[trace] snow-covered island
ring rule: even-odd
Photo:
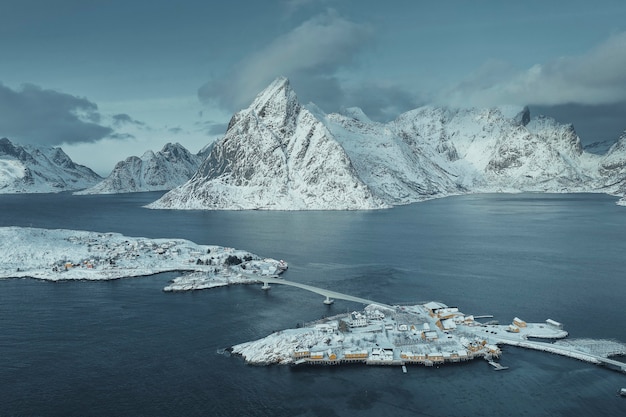
[[[14,278],[27,277],[51,281],[74,280],[108,280],[129,277],[145,276],[163,272],[179,271],[189,273],[173,280],[164,291],[182,291],[208,288],[238,283],[255,283],[260,276],[276,276],[287,268],[286,262],[258,256],[243,250],[211,245],[199,245],[185,239],[152,239],[126,236],[116,233],[102,233],[87,231],[38,229],[39,228],[0,227],[0,239],[3,243],[3,249],[0,253],[0,278]]]
[[[626,354],[626,345],[615,341],[586,339],[560,340],[569,336],[560,323],[548,318],[544,323],[528,323],[516,316],[510,324],[502,325],[493,322],[481,323],[474,316],[464,314],[455,307],[451,307],[439,302],[430,302],[422,304],[399,306],[385,306],[370,304],[363,310],[323,319],[300,328],[279,331],[259,340],[236,345],[229,349],[232,353],[240,355],[249,363],[258,365],[283,364],[337,365],[347,363],[361,363],[369,365],[414,365],[435,366],[446,363],[462,362],[478,358],[485,358],[496,370],[507,369],[495,361],[501,354],[500,345],[509,345],[544,351],[574,358],[596,364],[602,364],[626,373],[626,363],[608,359],[612,356]]]

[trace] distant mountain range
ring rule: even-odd
[[[584,149],[572,125],[559,123],[548,117],[531,117],[527,108],[455,109],[427,106],[404,113],[393,121],[384,124],[372,121],[359,108],[350,108],[338,113],[326,114],[313,104],[301,105],[287,78],[279,77],[259,94],[250,106],[233,115],[224,137],[195,156],[178,144],[168,144],[159,152],[146,152],[141,158],[131,157],[117,164],[110,176],[96,185],[99,177],[89,169],[81,167],[96,176],[74,181],[72,189],[86,188],[81,194],[171,190],[148,208],[232,210],[255,209],[296,210],[341,210],[378,209],[456,194],[487,192],[600,192],[623,196],[626,192],[626,131],[614,144],[598,143]],[[18,159],[19,149],[4,139],[0,143],[0,192],[18,192],[4,184],[19,178],[29,178],[25,170],[32,170],[29,158]],[[20,180],[24,185],[21,192],[35,192],[43,187],[28,187],[28,180]],[[50,185],[54,190],[71,189]],[[618,204],[626,204],[624,197]]]
[[[314,105],[302,106],[286,78],[279,78],[256,97],[251,106],[233,115],[224,137],[215,144],[210,154],[190,180],[167,193],[148,207],[175,209],[215,209],[342,210],[382,208],[461,193],[538,191],[545,192],[599,192],[624,195],[625,190],[626,139],[622,136],[603,156],[585,151],[573,127],[545,117],[532,118],[527,108],[455,109],[427,106],[410,111],[387,123],[372,122],[359,108],[348,109],[341,114],[326,114]]]
[[[8,138],[1,138],[0,143],[0,193],[46,193],[82,189],[92,186],[102,180],[100,176],[90,169],[82,165],[76,164],[59,148],[14,145]]]
[[[206,157],[206,153],[192,154],[183,145],[167,143],[159,152],[147,151],[141,157],[133,156],[127,158],[123,161],[118,162],[109,176],[99,183],[87,189],[74,193],[77,194],[106,194],[136,192],[169,190],[186,182],[195,173],[202,161]]]

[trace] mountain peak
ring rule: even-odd
[[[300,106],[295,92],[291,87],[289,80],[285,77],[281,76],[277,78],[257,96],[250,107],[261,119],[277,117],[283,120],[287,117],[294,116],[299,112]]]
[[[346,116],[365,123],[373,123],[371,119],[367,116],[361,108],[357,107],[350,107],[348,108],[344,108],[341,113],[345,116]]]
[[[89,187],[102,179],[97,174],[86,167],[75,163],[65,154],[61,148],[43,147],[31,145],[23,146],[13,144],[8,138],[1,138],[0,143],[0,154],[2,161],[0,161],[0,194],[9,193],[45,193],[79,189]]]

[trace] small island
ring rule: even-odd
[[[399,365],[406,372],[406,365],[421,365],[429,367],[484,358],[497,370],[507,369],[496,361],[501,355],[500,345],[510,345],[553,353],[608,367],[626,373],[626,364],[608,357],[626,354],[626,345],[610,340],[577,339],[564,341],[568,334],[559,322],[549,319],[542,323],[529,323],[517,317],[504,326],[493,321],[482,323],[476,319],[491,317],[487,316],[476,317],[462,313],[457,307],[451,307],[439,302],[429,302],[423,304],[395,306],[372,304],[366,306],[364,310],[330,317],[299,328],[279,331],[259,340],[235,345],[229,351],[241,356],[249,363],[259,365],[279,364],[302,365],[335,365],[351,363],[360,363],[368,365]]]
[[[213,245],[199,245],[185,239],[154,239],[126,236],[116,233],[13,227],[0,227],[0,238],[3,243],[3,249],[0,253],[0,278],[17,278],[26,277],[50,281],[85,280],[107,280],[152,275],[164,272],[180,272],[186,274],[172,280],[163,291],[187,291],[241,283],[256,283],[262,276],[277,276],[287,269],[287,262],[262,257],[243,250]]]

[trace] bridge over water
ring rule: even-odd
[[[599,365],[603,365],[608,367],[626,373],[626,363],[587,352],[583,352],[574,348],[550,343],[526,340],[512,340],[501,338],[499,341],[504,344],[512,345],[529,349],[533,349],[570,357]]]
[[[324,289],[310,285],[295,282],[277,278],[267,277],[263,277],[258,280],[263,282],[263,289],[268,290],[271,286],[268,284],[275,284],[286,285],[295,287],[319,294],[325,297],[324,304],[333,304],[334,299],[338,299],[360,303],[368,305],[371,304],[375,304],[392,309],[395,308],[387,304],[363,298],[353,296],[334,291]]]

